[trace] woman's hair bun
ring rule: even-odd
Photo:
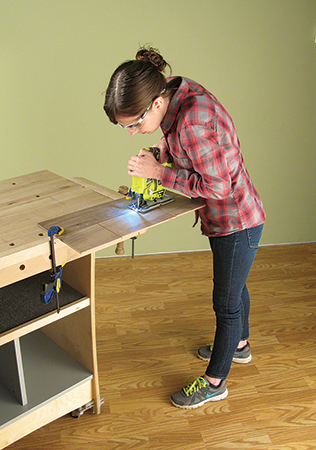
[[[145,45],[139,49],[136,55],[136,60],[142,60],[147,61],[153,64],[161,72],[163,72],[165,68],[170,65],[163,59],[158,50],[148,45]]]

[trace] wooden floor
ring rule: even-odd
[[[105,402],[100,416],[87,412],[77,420],[67,415],[11,445],[9,450],[127,450],[131,449],[162,450],[257,450],[305,450],[316,449],[316,244],[260,247],[247,284],[252,298],[250,343],[252,347],[253,361],[247,365],[233,365],[227,381],[229,393],[227,399],[190,411],[176,409],[169,401],[169,395],[184,386],[189,375],[204,374],[205,364],[196,357],[197,348],[210,342],[214,332],[214,316],[211,306],[212,278],[212,256],[210,252],[185,253],[167,255],[114,258],[98,260],[96,266],[98,355],[101,392]]]

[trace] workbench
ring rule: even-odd
[[[41,171],[0,182],[0,439],[0,450],[46,424],[87,404],[92,404],[95,413],[100,414],[101,400],[98,377],[95,317],[95,252],[104,248],[117,245],[121,248],[122,242],[143,233],[153,226],[202,207],[202,203],[176,194],[176,201],[143,215],[130,210],[126,199],[114,191],[80,178],[69,180],[48,171]],[[47,306],[40,302],[41,287],[49,275],[52,266],[47,229],[52,225],[62,226],[64,233],[54,239],[57,264],[64,265],[62,287],[59,296],[61,308],[58,314],[54,298]]]

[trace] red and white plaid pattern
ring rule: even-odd
[[[200,85],[189,79],[182,78],[182,82],[172,98],[161,127],[168,144],[170,153],[177,168],[164,167],[162,183],[165,187],[179,191],[193,198],[200,197],[205,199],[206,206],[199,211],[202,234],[209,236],[224,236],[243,229],[260,225],[266,220],[262,202],[251,180],[244,163],[237,134],[232,119],[225,109],[214,96]]]

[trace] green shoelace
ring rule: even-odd
[[[183,388],[183,391],[186,396],[190,396],[191,395],[195,392],[206,386],[206,382],[204,378],[202,377],[198,377],[192,382],[187,384],[187,386]]]

